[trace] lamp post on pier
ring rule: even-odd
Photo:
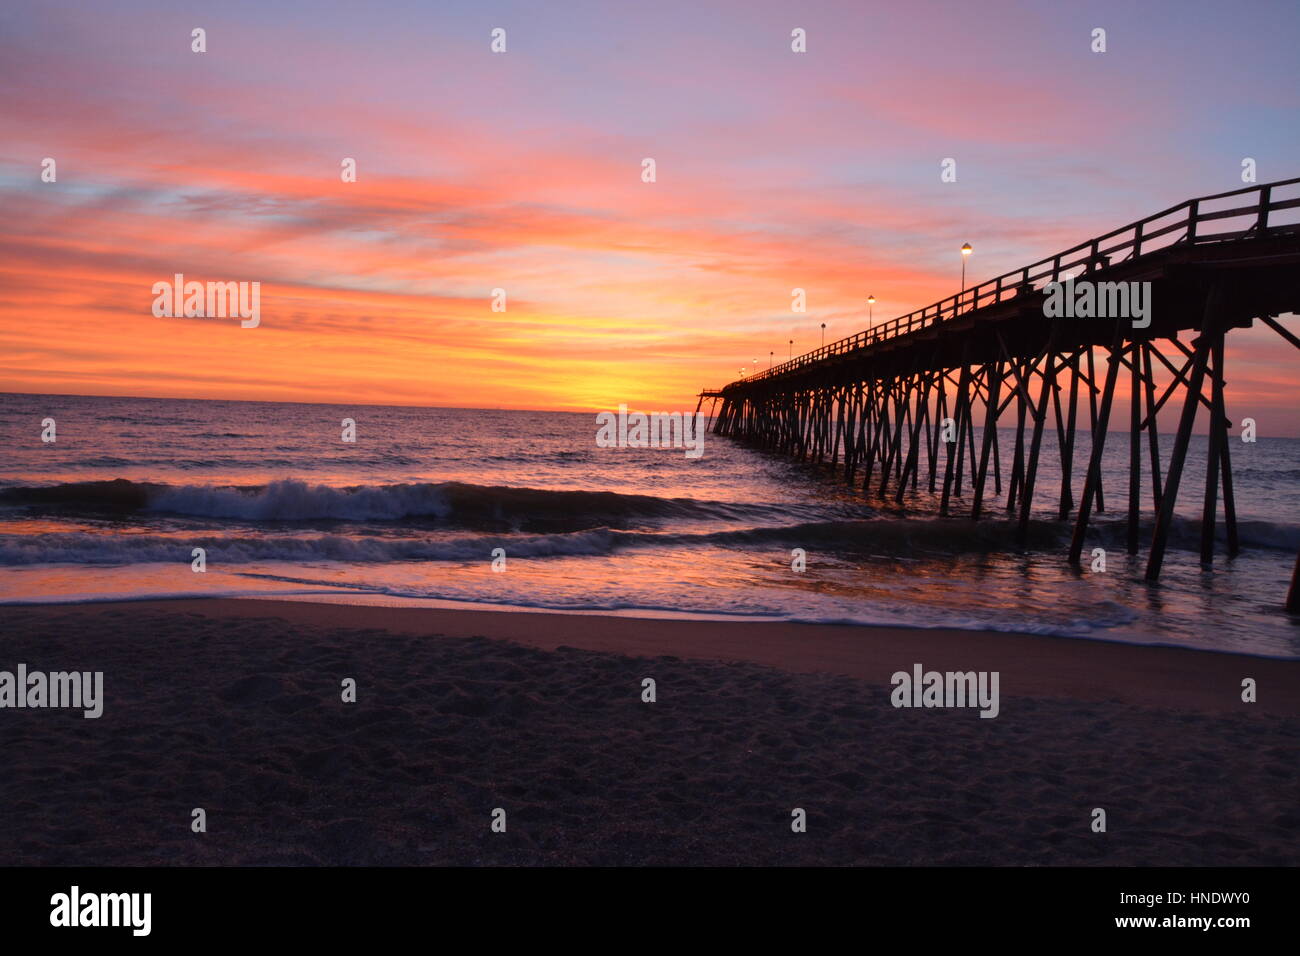
[[[964,298],[965,284],[966,259],[972,254],[973,250],[972,246],[968,243],[964,243],[961,248],[962,263],[961,282],[961,297]]]

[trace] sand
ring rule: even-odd
[[[346,606],[289,602],[214,600],[0,608],[1,669],[103,670],[104,716],[90,721],[73,711],[0,709],[0,864],[768,865],[1268,865],[1300,863],[1296,757],[1300,726],[1300,663],[1199,652],[992,633]],[[927,669],[1000,671],[1000,715],[982,720],[976,710],[894,708],[889,675],[919,662]],[[1241,678],[1258,680],[1259,703],[1240,702]],[[207,833],[191,832],[191,810],[206,809]],[[792,809],[806,809],[807,833],[791,832]],[[1107,811],[1107,833],[1090,829],[1095,807]],[[356,679],[357,702],[341,701],[343,679]],[[506,810],[506,833],[491,832],[493,809]],[[640,699],[646,677],[656,680],[657,702]]]

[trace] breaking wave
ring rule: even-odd
[[[850,559],[855,555],[909,557],[1014,551],[1014,523],[994,521],[975,523],[960,519],[880,518],[861,521],[816,522],[691,533],[622,530],[606,527],[564,533],[442,536],[327,534],[230,535],[71,532],[39,534],[0,534],[0,566],[64,563],[111,565],[189,561],[192,547],[204,547],[210,560],[225,562],[340,562],[364,564],[397,561],[481,561],[495,548],[503,548],[511,557],[528,558],[599,556],[641,548],[803,549],[816,550]],[[1263,522],[1242,522],[1238,532],[1246,547],[1289,549],[1300,546],[1300,528]],[[1071,529],[1055,522],[1034,521],[1030,526],[1027,544],[1031,550],[1064,553]],[[1199,548],[1199,523],[1177,518],[1169,544],[1184,551]],[[1099,527],[1097,541],[1122,548],[1124,526],[1119,522]]]
[[[0,507],[22,507],[32,512],[99,513],[129,513],[144,512],[259,522],[342,521],[364,522],[427,519],[459,526],[531,526],[550,522],[562,529],[579,529],[651,519],[741,520],[788,515],[786,507],[578,490],[552,490],[447,482],[331,487],[289,478],[255,486],[171,485],[117,480],[68,483],[45,487],[20,486],[0,490]]]

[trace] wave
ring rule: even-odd
[[[795,548],[843,557],[947,558],[1014,551],[1014,522],[972,522],[959,519],[915,518],[880,518],[861,521],[817,522],[700,532],[632,531],[604,527],[572,533],[441,536],[381,536],[373,534],[261,534],[215,536],[198,531],[188,536],[141,533],[113,534],[82,532],[0,535],[0,566],[47,564],[114,565],[190,561],[193,547],[204,547],[208,561],[228,565],[261,562],[335,562],[361,564],[408,561],[484,561],[498,548],[517,558],[598,557],[632,549],[656,548],[788,551]],[[1238,530],[1243,547],[1291,551],[1300,546],[1300,528],[1261,522],[1242,522]],[[1063,555],[1070,539],[1070,527],[1044,520],[1031,522],[1027,545],[1032,552]],[[1174,550],[1194,551],[1199,548],[1199,523],[1177,518],[1169,542]],[[1108,547],[1123,548],[1124,524],[1116,522],[1098,527],[1095,539]]]
[[[1239,542],[1243,547],[1294,552],[1300,549],[1300,525],[1287,522],[1276,522],[1257,519],[1238,519],[1237,528]],[[1178,550],[1200,550],[1201,518],[1175,515],[1170,527],[1168,547]],[[1091,540],[1111,548],[1124,548],[1127,541],[1127,521],[1118,517],[1092,523],[1089,532]],[[1151,541],[1153,526],[1148,518],[1139,524],[1141,554],[1145,554]],[[1226,542],[1226,529],[1220,519],[1216,524],[1216,542]]]
[[[582,490],[552,490],[447,482],[331,487],[290,478],[256,486],[173,485],[116,479],[44,486],[23,486],[0,489],[0,506],[22,507],[34,512],[127,513],[143,512],[258,522],[347,521],[361,522],[425,519],[462,527],[566,531],[620,525],[653,519],[740,520],[789,516],[791,510],[785,506],[748,504]]]
[[[608,530],[573,534],[511,537],[472,537],[438,540],[337,535],[312,536],[235,536],[217,539],[199,535],[191,539],[149,534],[108,535],[85,533],[29,535],[0,535],[0,566],[58,563],[113,565],[190,561],[193,547],[204,547],[208,563],[232,565],[259,562],[314,562],[377,563],[397,561],[450,561],[489,560],[493,548],[501,547],[514,557],[590,556],[607,554],[619,547],[618,532]]]

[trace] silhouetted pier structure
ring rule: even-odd
[[[1144,479],[1155,518],[1145,577],[1155,581],[1160,573],[1197,412],[1202,405],[1209,411],[1208,448],[1200,547],[1202,564],[1211,565],[1220,499],[1229,555],[1239,551],[1225,398],[1224,343],[1227,332],[1261,321],[1293,347],[1300,341],[1275,318],[1300,309],[1300,179],[1290,179],[1188,201],[749,377],[700,395],[718,411],[713,431],[804,461],[834,465],[865,492],[901,501],[922,479],[940,498],[939,513],[949,515],[968,481],[970,518],[984,514],[989,481],[1000,495],[1004,476],[995,429],[1014,421],[1015,441],[1007,478],[1006,511],[1018,517],[1017,541],[1026,542],[1045,430],[1054,427],[1062,481],[1055,513],[1065,522],[1076,507],[1075,431],[1084,426],[1092,438],[1084,467],[1069,558],[1078,563],[1093,510],[1103,510],[1103,459],[1119,376],[1128,378],[1127,548],[1137,554]],[[1150,282],[1150,324],[1139,329],[1132,318],[1048,318],[1044,308],[1049,286],[1070,277],[1075,284]],[[1156,415],[1170,403],[1182,409],[1169,460],[1163,474]]]

